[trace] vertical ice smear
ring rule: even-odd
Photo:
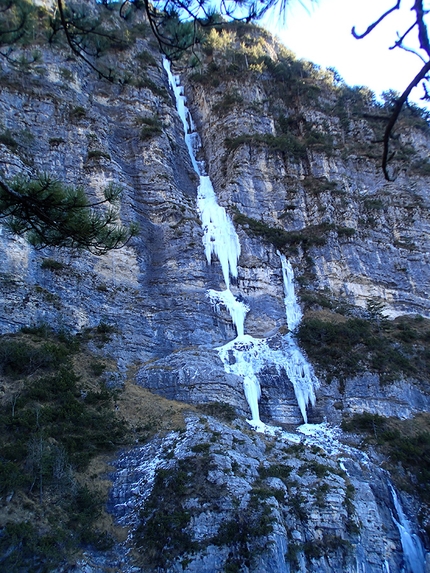
[[[319,387],[319,382],[314,373],[312,367],[308,362],[297,345],[290,332],[285,338],[288,341],[289,349],[288,361],[283,365],[288,376],[293,385],[296,398],[298,404],[305,424],[307,423],[307,415],[306,408],[310,402],[314,406],[316,401],[315,390]]]
[[[195,155],[196,147],[199,148],[199,143],[198,134],[194,132],[194,125],[191,117],[189,111],[186,106],[186,99],[183,93],[183,88],[179,83],[179,78],[173,75],[171,71],[170,62],[165,58],[163,58],[163,64],[164,68],[167,73],[170,85],[174,93],[177,112],[183,124],[184,130],[184,137],[195,172],[200,176],[200,169]]]
[[[237,278],[237,264],[240,254],[240,243],[232,222],[224,208],[218,205],[213,187],[210,178],[202,174],[202,170],[196,158],[196,152],[200,146],[200,141],[198,135],[194,130],[194,125],[190,113],[186,106],[186,99],[183,93],[183,88],[179,84],[179,78],[172,74],[169,61],[163,58],[163,65],[168,75],[169,82],[174,92],[177,110],[183,124],[185,139],[193,167],[200,180],[197,203],[202,218],[203,242],[207,260],[210,265],[213,255],[218,258],[221,265],[226,288],[230,289],[230,277]]]
[[[410,524],[405,515],[402,507],[395,490],[391,484],[389,485],[398,519],[398,521],[392,514],[392,518],[399,531],[404,557],[407,568],[407,573],[425,573],[425,554],[420,540],[417,535],[412,533]]]
[[[299,324],[302,318],[302,312],[297,300],[294,288],[294,275],[292,266],[285,256],[278,251],[277,254],[280,256],[282,268],[284,287],[284,293],[285,295],[284,300],[286,311],[288,330],[294,330]]]
[[[290,356],[285,369],[293,385],[297,401],[305,423],[307,423],[307,415],[306,408],[310,402],[313,406],[316,400],[315,391],[319,387],[319,382],[314,373],[311,365],[306,359],[297,345],[291,333],[286,336],[289,342]],[[285,256],[278,251],[281,260],[284,288],[284,300],[288,327],[290,331],[295,330],[299,324],[302,318],[302,312],[297,300],[294,287],[294,275],[292,266]]]

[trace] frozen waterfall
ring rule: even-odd
[[[196,154],[200,147],[200,139],[197,133],[177,76],[172,74],[169,60],[164,59],[163,63],[176,99],[176,108],[183,124],[185,140],[193,167],[199,178],[197,205],[202,218],[203,241],[206,258],[210,265],[215,258],[219,261],[226,287],[224,291],[209,290],[207,295],[214,307],[224,306],[229,313],[237,333],[237,338],[217,350],[227,372],[242,377],[244,392],[253,417],[248,421],[256,430],[263,431],[265,426],[260,420],[258,403],[261,395],[260,383],[257,376],[264,368],[275,367],[279,374],[286,373],[293,386],[298,405],[305,423],[307,422],[306,408],[309,403],[315,404],[315,390],[319,384],[311,366],[300,351],[291,332],[283,337],[281,348],[272,349],[266,339],[257,339],[245,334],[244,324],[246,315],[250,310],[240,295],[236,296],[230,291],[230,281],[238,276],[237,264],[240,254],[240,243],[231,219],[223,208],[218,203],[210,178],[204,174],[204,163],[197,160]],[[294,276],[292,266],[285,256],[279,253],[284,286],[284,296],[287,324],[290,331],[295,330],[303,317],[294,290]]]
[[[242,337],[244,334],[244,323],[247,312],[249,312],[249,308],[245,303],[234,296],[229,289],[221,292],[210,289],[207,294],[212,304],[216,307],[221,304],[227,308],[237,332],[237,337]]]

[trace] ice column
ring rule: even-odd
[[[266,365],[270,350],[267,345],[265,339],[258,340],[249,335],[243,335],[230,342],[218,349],[219,355],[224,365],[226,372],[234,374],[241,377],[243,382],[244,393],[251,411],[252,418],[248,422],[255,430],[264,431],[265,425],[260,419],[258,403],[261,395],[261,390],[259,381],[257,375],[262,368]],[[230,359],[232,354],[234,360]]]
[[[292,266],[285,256],[278,251],[278,255],[280,256],[282,268],[284,289],[284,301],[286,310],[287,324],[290,331],[294,330],[299,324],[302,318],[302,314],[300,306],[297,301],[294,286],[294,274]]]
[[[227,308],[232,319],[232,321],[236,328],[238,338],[243,337],[244,333],[244,323],[246,315],[250,308],[242,301],[235,297],[229,289],[220,292],[210,289],[207,294],[212,304],[216,307],[222,305]]]
[[[398,521],[392,514],[392,518],[399,531],[404,557],[407,567],[408,573],[425,573],[425,554],[420,540],[417,535],[412,533],[410,524],[405,515],[402,507],[395,490],[391,484],[389,485],[398,519]]]

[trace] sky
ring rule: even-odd
[[[395,0],[320,0],[316,3],[306,0],[299,1],[293,0],[288,7],[284,23],[264,22],[265,26],[278,36],[282,42],[298,56],[323,66],[336,68],[347,84],[368,86],[378,95],[383,91],[390,89],[402,92],[423,65],[417,56],[400,49],[389,50],[397,38],[397,32],[403,33],[413,21],[413,15],[410,10],[413,0],[403,2],[404,8],[391,14],[364,39],[356,40],[351,33],[351,27],[356,26],[356,32],[361,33],[383,13],[395,4]],[[419,99],[423,94],[423,89],[419,87],[413,90],[411,99],[422,105]]]

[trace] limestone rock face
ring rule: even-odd
[[[237,420],[234,428],[212,417],[190,416],[185,432],[170,434],[160,441],[139,447],[122,455],[117,462],[109,506],[121,525],[131,526],[133,542],[139,547],[140,564],[144,569],[150,547],[167,571],[181,570],[173,562],[186,553],[188,557],[182,563],[183,570],[190,572],[212,572],[235,566],[254,572],[291,571],[383,571],[387,565],[391,571],[401,570],[402,562],[399,532],[392,518],[395,510],[386,475],[366,454],[353,447],[341,445],[328,427],[316,437],[285,433],[272,437],[251,433]],[[155,529],[156,518],[151,511],[156,499],[160,512],[174,509],[177,520],[168,534],[178,535],[179,514],[182,516],[182,546],[167,545],[170,551],[162,554],[164,529]],[[179,493],[176,487],[185,474],[188,479]],[[170,455],[159,455],[163,450]]]
[[[292,384],[284,368],[263,367],[258,375],[261,388],[260,410],[262,421],[279,427],[267,435],[254,432],[243,419],[251,417],[243,389],[243,377],[225,371],[218,349],[237,336],[227,310],[211,305],[207,289],[225,289],[218,261],[208,264],[203,250],[201,221],[196,201],[198,181],[184,142],[183,130],[159,55],[146,39],[138,39],[134,47],[115,55],[119,70],[131,73],[136,80],[123,86],[102,82],[80,62],[67,60],[62,52],[43,51],[43,68],[22,76],[4,64],[0,97],[0,128],[14,139],[14,146],[0,141],[0,165],[5,177],[48,173],[71,185],[83,185],[92,199],[101,199],[103,187],[112,182],[122,185],[121,221],[139,223],[140,233],[124,248],[99,257],[86,253],[47,249],[37,252],[24,241],[1,229],[0,332],[9,333],[32,324],[48,323],[51,327],[76,333],[109,332],[101,344],[94,338],[93,351],[115,359],[123,373],[134,367],[136,383],[166,397],[191,404],[186,430],[166,435],[122,453],[114,463],[109,508],[117,521],[129,529],[129,539],[105,552],[87,552],[75,573],[97,573],[118,568],[122,573],[157,571],[199,573],[220,571],[328,573],[383,573],[408,570],[387,473],[378,453],[360,451],[358,438],[351,444],[335,427],[346,414],[369,413],[406,419],[430,410],[429,379],[400,377],[384,387],[376,373],[364,371],[341,382],[321,379],[314,406],[308,408],[308,422],[319,425],[318,439],[291,429],[303,421]],[[287,332],[282,267],[277,245],[266,238],[272,229],[299,236],[289,255],[296,273],[298,296],[327,294],[362,314],[369,300],[382,301],[387,318],[408,314],[430,318],[429,178],[400,170],[394,182],[385,182],[375,159],[352,147],[351,140],[367,146],[375,134],[367,121],[351,117],[347,130],[336,116],[303,104],[300,114],[313,129],[328,132],[336,143],[330,154],[311,146],[300,160],[269,147],[262,136],[251,141],[248,135],[276,136],[276,120],[268,105],[264,84],[228,80],[214,88],[184,76],[188,102],[203,142],[201,151],[220,203],[235,221],[241,245],[237,282],[231,288],[249,307],[244,332],[275,346]],[[196,414],[195,406],[229,403],[238,417],[231,420]],[[426,134],[410,127],[404,137],[424,163],[430,140]],[[410,494],[401,495],[413,531],[418,532],[419,501]],[[222,107],[223,95],[233,87],[240,96],[240,105]],[[141,51],[151,51],[155,63],[142,64]],[[156,120],[157,129],[144,131],[144,119]],[[252,232],[252,221],[261,223],[264,233]],[[169,515],[171,521],[157,521],[156,516]]]

